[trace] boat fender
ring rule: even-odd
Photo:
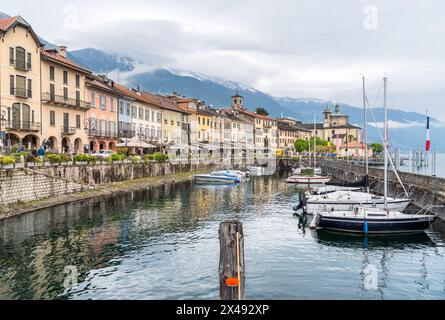
[[[368,223],[369,222],[365,221],[363,226],[363,230],[365,234],[368,234],[369,229],[368,228]]]

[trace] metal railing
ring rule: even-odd
[[[53,94],[46,92],[48,93],[42,93],[42,102],[45,103],[52,103],[61,105],[61,106],[77,108],[87,110],[91,109],[91,103],[77,99],[68,98],[63,96],[64,95],[57,95]]]
[[[24,88],[11,88],[11,94],[17,97],[24,98],[31,98],[32,96],[32,91]]]
[[[39,122],[26,122],[14,120],[9,120],[11,121],[6,121],[2,122],[7,130],[18,131],[40,131],[41,127],[41,123]]]
[[[74,135],[76,133],[77,129],[76,127],[64,126],[63,127],[62,125],[61,130],[62,135]]]
[[[119,130],[119,134],[118,134],[120,138],[133,138],[136,134],[136,132],[132,130],[121,130],[123,129]]]
[[[10,65],[12,65],[18,70],[24,71],[28,71],[32,69],[32,67],[31,63],[27,62],[24,60],[10,60]]]
[[[117,138],[118,136],[117,132],[116,131],[104,130],[89,129],[88,131],[88,135],[92,137],[112,138]]]

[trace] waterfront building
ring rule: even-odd
[[[128,102],[132,100],[129,109],[125,109],[126,114],[130,113],[130,120],[128,120],[128,115],[126,121],[131,123],[131,129],[129,134],[133,137],[121,137],[121,142],[123,141],[130,147],[135,149],[134,152],[139,154],[143,152],[147,153],[161,147],[162,129],[162,110],[158,101],[136,89],[130,89],[120,85],[115,84],[115,88],[120,92],[121,96],[127,97]],[[128,139],[132,140],[129,145],[128,144]],[[124,104],[128,107],[128,103]]]
[[[131,109],[135,99],[129,95],[128,95],[120,91],[121,95],[118,100],[118,104],[119,108],[118,113],[118,139],[134,139],[137,133],[133,130],[132,125]],[[117,88],[115,84],[116,90]]]
[[[41,49],[43,45],[30,25],[22,17],[18,16],[0,20],[0,35],[1,39],[0,54],[0,78],[1,82],[0,95],[0,135],[5,138],[6,145],[13,146],[24,146],[29,149],[36,148],[41,144],[42,127],[41,110],[40,63]]]
[[[42,105],[42,143],[48,146],[52,152],[80,154],[88,151],[89,142],[87,133],[85,129],[88,125],[86,117],[87,112],[91,107],[90,103],[86,102],[85,95],[86,89],[85,84],[87,76],[91,75],[90,71],[83,68],[67,58],[67,52],[66,47],[60,46],[59,50],[53,49],[43,50],[41,53],[41,81],[42,91],[41,95]]]
[[[323,113],[323,123],[316,123],[315,135],[322,139],[330,142],[337,147],[351,141],[360,141],[361,128],[350,124],[349,121],[349,116],[345,114],[340,111],[340,105],[335,105],[335,110],[333,113],[327,106]],[[303,124],[304,127],[312,131],[312,134],[314,134],[314,123]]]
[[[291,118],[279,118],[278,121],[278,127],[277,154],[284,156],[293,156],[298,155],[296,154],[294,142],[299,139],[304,140],[309,140],[311,136],[312,131],[303,127],[301,122]]]
[[[89,147],[90,152],[102,150],[115,150],[117,142],[118,103],[118,100],[120,96],[119,92],[115,89],[115,83],[111,80],[104,76],[89,75],[86,79],[86,95],[92,107],[87,112],[88,125]]]
[[[338,148],[337,153],[338,156],[345,157],[349,156],[352,157],[357,157],[361,158],[364,157],[365,153],[365,144],[361,142],[356,141],[352,141],[347,143],[343,144]],[[371,158],[373,155],[373,150],[372,148],[368,146],[367,149],[368,153],[368,157]]]

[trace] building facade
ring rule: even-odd
[[[300,139],[303,140],[309,140],[311,136],[312,132],[301,125],[302,123],[294,119],[290,118],[279,118],[278,121],[278,130],[277,151],[277,155],[288,156],[293,156],[297,155],[295,148],[295,141]]]
[[[52,49],[42,51],[41,58],[42,110],[42,123],[43,127],[42,131],[43,143],[47,145],[52,152],[80,154],[88,151],[89,142],[87,133],[85,129],[87,125],[86,117],[87,111],[91,108],[91,104],[85,100],[85,84],[86,78],[91,72],[77,65],[66,57],[66,47],[60,47],[59,50]]]
[[[28,149],[37,148],[41,142],[42,127],[41,110],[40,63],[42,44],[30,25],[22,17],[19,16],[0,20],[0,35],[1,39],[0,54],[0,78],[1,82],[0,95],[0,133],[7,146],[23,146]]]

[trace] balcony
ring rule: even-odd
[[[22,88],[11,88],[11,94],[19,98],[27,99],[32,97],[32,92],[33,91]]]
[[[64,126],[63,127],[62,125],[61,130],[62,135],[74,135],[76,133],[77,129],[76,127]]]
[[[65,98],[64,96],[60,95],[56,95],[46,92],[48,93],[42,93],[42,102],[45,103],[57,105],[62,107],[73,108],[83,110],[87,110],[91,109],[91,103],[85,101],[69,98]]]
[[[136,135],[135,131],[131,130],[119,130],[119,138],[132,138]]]
[[[29,71],[33,68],[32,67],[31,63],[28,63],[23,60],[10,60],[10,65],[14,66],[15,68],[16,69],[22,71]]]
[[[27,122],[12,120],[13,121],[8,121],[4,122],[5,124],[5,128],[8,130],[12,131],[16,131],[35,132],[40,131],[41,127],[41,123],[39,122]]]
[[[118,137],[116,136],[118,136],[116,131],[104,130],[105,131],[93,129],[89,129],[88,131],[88,135],[91,137],[96,137],[114,139]]]

